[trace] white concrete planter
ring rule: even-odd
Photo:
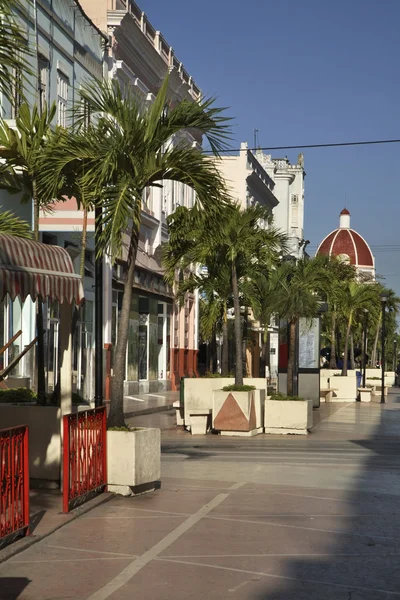
[[[150,491],[156,488],[156,483],[160,480],[161,472],[160,460],[161,454],[161,439],[160,430],[155,428],[144,428],[130,431],[107,431],[107,468],[108,490],[111,492],[129,496],[142,491]],[[146,486],[146,490],[140,490],[141,486]]]
[[[378,396],[380,397],[381,395],[382,386],[381,385],[377,385],[375,384],[373,388],[373,395]],[[385,384],[384,389],[384,396],[387,396],[388,394],[388,388]]]
[[[388,387],[395,385],[395,377],[396,375],[394,371],[385,371],[385,385],[390,386]],[[381,369],[366,369],[366,379],[369,380],[374,377],[378,377],[380,382],[381,378]],[[378,381],[377,379],[372,379],[372,385],[376,385]]]
[[[255,435],[262,432],[263,424],[263,406],[265,398],[265,390],[255,390],[243,392],[234,391],[214,390],[213,395],[212,424],[214,429],[221,432],[221,435],[231,435],[248,436]]]
[[[61,412],[59,408],[51,406],[0,404],[0,429],[23,425],[28,425],[29,447],[29,470],[30,478],[44,487],[59,487],[60,483],[61,463],[61,438],[60,434],[61,420]]]
[[[313,424],[313,400],[300,400],[296,401],[286,400],[271,400],[269,399],[265,401],[264,419],[265,433],[276,434],[298,434],[307,435]]]
[[[371,402],[372,389],[370,388],[358,388],[359,398],[361,402]]]
[[[329,378],[329,388],[334,391],[332,399],[329,401],[334,402],[355,402],[357,397],[357,377],[354,375],[350,375],[346,376],[334,376]]]
[[[185,378],[184,385],[184,426],[191,426],[191,421],[190,412],[196,415],[195,411],[204,410],[210,411],[213,407],[213,392],[234,383],[234,378]],[[257,389],[266,391],[267,380],[264,378],[244,378],[244,384],[249,385],[253,385]]]

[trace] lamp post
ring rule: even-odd
[[[382,293],[380,297],[382,308],[382,315],[381,348],[381,404],[385,404],[385,395],[384,391],[385,385],[385,348],[386,326],[386,308],[388,297],[386,293]]]
[[[364,389],[366,385],[366,363],[367,343],[367,339],[368,317],[368,313],[369,313],[368,309],[364,308],[364,321],[363,342],[363,378],[362,385]]]
[[[95,207],[95,247],[96,251],[95,264],[95,394],[94,398],[95,402],[95,407],[100,407],[103,403],[103,261],[99,251],[99,240],[101,232],[100,227],[100,223],[102,215],[102,207]]]
[[[394,339],[393,346],[393,371],[396,371],[397,365],[397,339]]]

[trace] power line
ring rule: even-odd
[[[300,149],[321,148],[338,147],[355,146],[368,145],[389,144],[400,143],[400,139],[385,139],[383,140],[375,140],[357,141],[333,143],[311,144],[280,146],[267,147],[247,148],[241,148],[221,150],[220,153],[240,152],[249,150],[254,153],[258,150],[268,151]],[[213,150],[204,150],[205,153],[213,153]]]

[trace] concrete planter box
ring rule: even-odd
[[[160,459],[161,453],[161,441],[160,430],[155,428],[145,428],[129,431],[107,431],[107,469],[108,491],[126,496],[154,490],[160,479],[161,473]]]
[[[264,417],[265,433],[276,434],[296,434],[307,435],[313,424],[313,404],[312,400],[295,401],[287,400],[273,400],[267,399],[265,403]]]
[[[58,488],[60,484],[61,468],[61,445],[60,426],[61,412],[59,408],[50,406],[4,404],[0,404],[0,430],[20,425],[27,425],[29,438],[29,470],[32,487]]]
[[[395,385],[395,377],[396,375],[394,371],[385,371],[385,385],[390,386],[388,387]],[[374,377],[378,377],[380,381],[381,379],[381,369],[373,369],[369,368],[371,369],[366,369],[366,378],[367,380],[372,378]],[[376,379],[372,381],[378,381]]]
[[[360,401],[363,402],[371,402],[372,389],[370,388],[358,388],[359,398]]]
[[[372,387],[375,391],[380,393],[381,389],[381,380],[370,379],[366,379],[366,384]],[[387,380],[385,376],[385,396],[386,396],[388,392],[388,388],[389,384],[388,385]]]
[[[234,383],[234,378],[220,378],[185,378],[184,383],[184,426],[191,426],[190,412],[202,410],[210,411],[213,407],[213,392]],[[244,378],[244,384],[249,385],[253,385],[257,389],[266,391],[267,380],[264,378]]]
[[[372,393],[374,396],[378,396],[381,397],[381,393],[382,387],[383,386],[374,384],[373,388],[372,389]],[[385,384],[384,389],[384,396],[387,396],[388,394],[388,388]]]
[[[334,390],[333,398],[329,401],[334,402],[355,402],[357,397],[357,377],[354,375],[350,375],[346,376],[335,376],[329,378],[329,388]]]
[[[214,390],[213,395],[212,424],[214,429],[221,432],[221,435],[229,435],[250,436],[262,433],[263,425],[263,406],[265,398],[265,390],[257,390],[242,392],[234,391]]]

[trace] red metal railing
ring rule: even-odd
[[[29,534],[29,471],[28,448],[28,429],[26,425],[0,430],[0,546],[11,541],[13,537]]]
[[[73,508],[87,501],[95,495],[104,491],[107,482],[106,467],[106,407],[101,407],[96,409],[70,414],[63,417],[63,511],[68,512]]]

